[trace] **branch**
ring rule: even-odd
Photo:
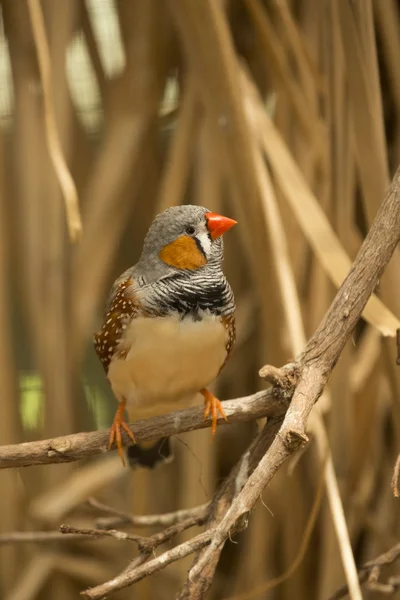
[[[160,532],[156,533],[149,537],[140,536],[121,531],[105,529],[107,530],[87,528],[78,528],[66,525],[61,525],[60,530],[61,534],[68,537],[72,536],[76,537],[92,539],[103,537],[111,537],[120,541],[130,541],[136,543],[141,553],[148,555],[152,553],[156,548],[175,537],[179,534],[194,526],[198,526],[203,525],[207,517],[208,513],[203,511],[203,514],[196,514],[180,521]]]
[[[111,593],[122,589],[164,568],[170,564],[185,557],[209,544],[214,532],[210,529],[190,540],[175,547],[156,558],[137,567],[137,561],[135,561],[117,577],[103,584],[87,590],[81,593],[83,597],[92,600],[99,600],[106,597]]]
[[[262,457],[266,454],[278,433],[283,421],[283,416],[270,419],[242,457],[218,490],[212,502],[210,519],[207,524],[210,528],[216,528],[229,510],[233,500],[242,489],[248,478],[254,470]],[[223,544],[215,552],[200,575],[193,580],[191,576],[192,571],[189,572],[189,576],[181,593],[177,599],[182,600],[196,600],[205,597],[206,593],[212,582]],[[246,515],[242,520],[238,520],[236,530],[247,527],[247,520]],[[195,565],[201,558],[201,552],[195,559]],[[282,377],[281,381],[291,379]],[[235,532],[233,528],[228,537]],[[286,394],[288,390],[284,387]]]
[[[327,381],[367,302],[374,290],[400,239],[400,168],[399,168],[378,213],[349,273],[339,290],[331,306],[319,327],[308,343],[297,363],[298,380],[293,386],[293,398],[278,434],[270,445],[264,444],[268,449],[231,503],[225,502],[228,508],[218,523],[218,516],[212,515],[210,526],[214,528],[214,535],[211,543],[197,558],[191,570],[180,599],[203,597],[210,586],[219,556],[226,541],[238,527],[253,507],[265,487],[288,457],[307,442],[306,427],[311,410],[319,398]],[[260,444],[272,425],[272,421],[259,436]],[[229,476],[229,480],[234,480],[237,476],[237,470]],[[253,449],[246,458],[251,460]]]
[[[40,441],[0,446],[0,469],[59,463],[72,462],[107,452],[109,437],[109,429],[98,431],[81,433]],[[178,434],[210,426],[210,420],[203,421],[204,410],[202,406],[197,406],[168,414],[136,422],[129,427],[138,441],[145,441]],[[224,402],[223,405],[229,424],[249,421],[265,417],[274,417],[278,415],[283,415],[287,407],[287,403],[273,394],[271,390],[267,390],[248,396]],[[127,435],[123,433],[123,445],[127,445],[132,443]],[[218,423],[222,425],[226,422],[220,418]]]

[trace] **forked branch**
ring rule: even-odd
[[[197,556],[191,569],[185,586],[180,596],[180,600],[204,597],[211,584],[220,553],[226,541],[242,523],[255,504],[265,487],[288,457],[307,442],[306,427],[311,410],[319,398],[329,377],[365,306],[376,286],[400,239],[400,167],[396,173],[379,211],[351,269],[319,327],[307,344],[297,363],[298,380],[295,384],[291,403],[278,433],[271,442],[266,441],[277,424],[272,418],[258,438],[258,445],[266,450],[258,464],[254,465],[257,444],[253,444],[246,457],[247,473],[242,479],[242,486],[238,487],[238,469],[234,471],[223,485],[224,490],[215,500],[213,513],[208,525],[214,529],[213,541]]]

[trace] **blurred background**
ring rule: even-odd
[[[266,362],[278,366],[294,358],[320,322],[372,222],[400,160],[400,6],[397,0],[163,0],[42,0],[52,79],[50,91],[63,152],[77,188],[84,233],[78,243],[70,243],[64,198],[48,152],[43,90],[27,0],[0,0],[0,444],[10,444],[110,426],[116,407],[90,338],[98,326],[112,280],[138,259],[145,233],[156,213],[173,204],[197,203],[240,221],[226,239],[225,270],[236,294],[238,339],[235,353],[218,380],[216,390],[221,400],[246,395],[263,388],[257,372]],[[177,436],[175,462],[153,472],[124,470],[115,453],[79,463],[0,471],[0,532],[57,530],[61,523],[90,527],[96,515],[85,503],[91,495],[116,508],[136,514],[160,513],[209,502],[220,481],[229,473],[257,431],[257,422],[219,428],[214,445],[207,430]],[[396,367],[394,342],[382,339],[374,327],[361,321],[334,371],[322,406],[353,549],[358,565],[388,549],[400,539],[399,505],[390,488],[393,465],[400,448],[400,367]],[[240,599],[324,600],[345,582],[329,507],[325,497],[303,559],[291,577],[272,589],[251,593],[253,589],[284,572],[298,555],[322,472],[313,441],[302,457],[279,471],[254,509],[247,529],[225,547],[209,598],[217,600],[240,594]],[[9,600],[67,600],[119,573],[136,554],[131,546],[114,540],[74,541],[0,545],[0,597]],[[114,597],[163,600],[172,599],[183,583],[192,558],[187,558]],[[395,255],[376,292],[387,307],[400,317],[399,254]],[[295,287],[284,288],[281,259],[286,260]],[[179,542],[195,533],[181,534]]]

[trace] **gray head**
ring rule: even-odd
[[[203,207],[191,205],[185,205],[170,208],[156,216],[145,238],[141,257],[137,265],[137,270],[149,280],[154,280],[173,272],[180,271],[191,271],[203,268],[210,264],[219,265],[223,258],[223,248],[222,235],[237,223],[234,220],[218,215]]]

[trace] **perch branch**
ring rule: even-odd
[[[79,433],[47,440],[0,446],[0,468],[13,468],[47,464],[71,462],[107,452],[109,437],[109,429],[99,431]],[[210,426],[210,419],[204,420],[204,409],[200,406],[194,407],[134,423],[129,426],[137,441],[145,441],[178,434]],[[270,389],[253,395],[223,402],[224,409],[230,424],[244,422],[268,416],[272,417],[284,414],[288,404],[274,395]],[[123,433],[123,444],[127,445],[133,442]],[[218,424],[226,423],[223,419],[219,419]]]

